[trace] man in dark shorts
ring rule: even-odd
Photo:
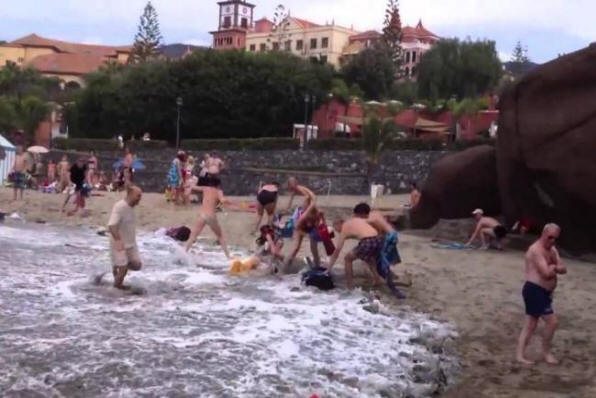
[[[255,234],[259,229],[261,221],[265,211],[267,212],[268,218],[267,225],[273,225],[273,219],[277,204],[279,185],[277,182],[273,182],[273,183],[262,185],[259,189],[257,196],[257,222],[254,229]]]
[[[552,308],[552,295],[557,285],[557,275],[567,273],[566,267],[562,264],[555,244],[560,235],[560,227],[555,224],[549,224],[544,227],[541,237],[528,249],[525,258],[525,272],[526,282],[522,291],[525,307],[526,317],[525,324],[519,337],[516,355],[516,359],[523,364],[531,364],[535,363],[525,358],[525,351],[537,327],[539,319],[543,319],[545,326],[542,348],[543,359],[550,364],[558,364],[558,360],[551,354],[551,346],[553,337],[558,324],[558,319]]]
[[[499,221],[492,217],[484,216],[484,211],[481,209],[476,209],[472,214],[475,218],[477,222],[474,232],[466,244],[466,246],[470,246],[475,239],[479,237],[481,241],[483,249],[488,249],[492,240],[498,250],[503,250],[502,240],[507,234],[507,230]]]
[[[382,280],[379,276],[376,269],[378,261],[384,246],[385,238],[378,233],[376,229],[367,222],[367,220],[359,217],[355,217],[345,221],[340,218],[334,221],[334,229],[340,233],[339,240],[337,246],[330,259],[327,267],[329,271],[333,268],[347,239],[359,239],[358,245],[344,257],[345,265],[347,286],[351,289],[353,286],[353,261],[357,259],[364,261],[368,266],[375,284],[376,285],[382,284]]]
[[[70,177],[71,181],[75,186],[75,208],[73,212],[68,215],[73,215],[80,209],[84,211],[85,209],[85,198],[88,194],[89,189],[87,182],[88,165],[84,157],[79,157],[76,162],[76,163],[71,166],[70,171]]]

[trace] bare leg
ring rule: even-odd
[[[313,256],[313,260],[316,267],[320,267],[320,257],[318,249],[318,244],[311,236],[310,241],[311,251]]]
[[[276,207],[277,202],[275,202],[271,204],[268,204],[265,208],[268,217],[267,221],[267,225],[268,225],[272,226],[274,218]]]
[[[367,263],[369,271],[371,275],[374,286],[380,286],[383,282],[381,277],[378,274],[376,270],[376,264],[372,263]]]
[[[126,290],[130,288],[131,287],[127,286],[123,285],[123,283],[124,279],[127,274],[128,270],[128,266],[117,266],[119,267],[114,267],[114,287],[119,289]]]
[[[350,252],[344,257],[345,266],[346,282],[348,289],[352,289],[353,287],[353,261],[355,260],[355,256]]]
[[[196,223],[194,228],[192,229],[191,234],[188,240],[185,245],[185,251],[188,252],[194,243],[197,237],[199,236],[203,229],[205,225],[205,221],[203,217],[199,216]]]
[[[253,232],[256,233],[259,229],[264,212],[264,210],[263,206],[259,203],[257,205],[257,221],[254,229]]]
[[[519,363],[530,365],[535,363],[525,358],[525,351],[536,329],[538,321],[538,318],[527,316],[526,317],[525,323],[518,340],[517,352],[516,353],[516,358]]]
[[[231,258],[228,250],[226,241],[223,234],[222,230],[216,218],[213,223],[210,227],[217,237],[223,251],[227,258]]]
[[[558,317],[554,314],[543,317],[545,324],[542,347],[543,345],[543,353],[545,361],[549,364],[555,365],[560,362],[553,356],[551,352],[552,341],[555,332],[558,326]]]

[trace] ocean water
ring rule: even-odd
[[[421,337],[432,337],[434,341],[456,336],[451,325],[437,322],[407,309],[387,309],[381,302],[379,314],[364,310],[367,293],[360,290],[323,292],[301,286],[299,275],[286,276],[281,280],[271,277],[240,277],[227,275],[228,262],[216,248],[203,241],[189,259],[185,257],[176,243],[158,233],[142,234],[138,239],[144,266],[142,271],[129,274],[127,282],[145,289],[145,295],[128,295],[111,288],[112,277],[108,273],[102,286],[91,284],[92,276],[110,269],[106,238],[87,228],[70,228],[13,222],[0,225],[0,397],[310,397],[313,393],[322,397],[376,397],[429,396],[436,387],[432,378],[420,377],[420,369],[440,375],[442,365],[456,361],[420,342]]]

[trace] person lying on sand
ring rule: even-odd
[[[230,256],[225,238],[216,216],[217,207],[221,204],[227,204],[219,185],[215,187],[207,186],[196,186],[192,188],[193,192],[203,192],[203,200],[199,211],[197,220],[193,228],[190,236],[185,246],[185,250],[188,252],[205,226],[208,226],[216,236],[227,258],[230,258]]]
[[[545,324],[542,347],[544,360],[550,364],[558,364],[558,360],[551,353],[552,340],[558,325],[558,319],[552,308],[552,296],[557,284],[557,275],[567,274],[567,269],[562,263],[555,245],[560,235],[560,227],[555,224],[546,224],[541,236],[528,250],[525,257],[525,276],[526,280],[522,292],[525,305],[526,318],[525,323],[519,338],[516,355],[516,359],[523,364],[534,364],[526,358],[525,351],[537,327],[539,319],[543,320]]]
[[[129,290],[130,286],[123,285],[124,279],[129,271],[139,271],[142,267],[142,263],[140,257],[136,240],[136,218],[134,209],[140,201],[142,196],[142,190],[138,187],[130,184],[127,188],[126,198],[117,202],[113,207],[111,215],[108,223],[108,229],[110,236],[110,249],[114,280],[114,287],[124,290]],[[102,277],[106,274],[101,274],[95,278],[95,284],[100,284]]]
[[[501,241],[507,234],[507,230],[500,222],[493,218],[484,216],[484,211],[481,209],[477,209],[472,212],[477,222],[474,232],[466,244],[469,248],[474,241],[479,237],[482,243],[482,249],[488,249],[491,241],[495,242],[496,246],[499,250],[503,249]]]

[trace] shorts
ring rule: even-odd
[[[123,251],[118,251],[113,247],[113,243],[110,246],[112,266],[116,267],[119,266],[126,266],[131,263],[136,262],[140,263],[141,261],[137,245],[131,248],[128,248]]]
[[[11,176],[13,185],[13,188],[18,189],[24,189],[26,188],[27,178],[25,173],[21,172],[15,172],[17,171],[13,172]]]
[[[278,196],[277,192],[268,191],[266,190],[262,190],[257,196],[257,201],[258,201],[260,205],[264,207],[268,205],[276,202]]]
[[[221,186],[221,181],[218,175],[211,174],[206,172],[205,176],[199,178],[198,182],[198,186],[204,186],[218,188]]]
[[[497,226],[492,229],[498,241],[504,238],[507,234],[507,230],[504,226],[500,225]]]
[[[525,305],[525,311],[527,315],[537,318],[544,316],[553,314],[554,312],[552,306],[552,292],[551,292],[536,284],[531,282],[526,282],[523,287],[522,294]]]
[[[376,264],[380,256],[384,246],[385,240],[384,236],[373,237],[367,238],[360,240],[353,252],[355,257],[366,262],[373,262]]]

